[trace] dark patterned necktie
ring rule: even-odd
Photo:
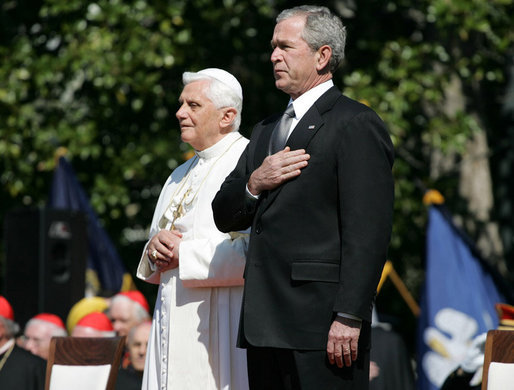
[[[293,104],[290,104],[277,124],[274,129],[270,141],[269,150],[269,154],[273,154],[281,150],[285,147],[291,125],[293,119],[295,115]]]

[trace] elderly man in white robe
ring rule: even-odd
[[[222,69],[208,68],[196,73],[184,72],[183,78],[184,87],[179,99],[180,107],[176,114],[180,127],[182,140],[194,148],[196,155],[175,169],[164,185],[155,210],[150,230],[149,240],[145,246],[136,275],[147,282],[159,284],[143,379],[142,390],[181,389],[226,389],[243,390],[248,388],[245,351],[235,348],[243,286],[243,274],[249,232],[220,233],[214,224],[211,203],[225,178],[233,169],[248,142],[238,131],[241,119],[242,101],[242,88],[234,76]]]

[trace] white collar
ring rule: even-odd
[[[9,339],[4,345],[0,347],[0,354],[3,354],[14,344],[15,340],[16,339]]]
[[[303,116],[322,95],[335,84],[333,83],[332,79],[331,79],[327,81],[320,84],[309,90],[300,96],[296,99],[292,101],[295,113],[295,119],[299,121]],[[290,101],[291,104],[291,98]]]
[[[195,151],[195,153],[200,159],[204,159],[206,160],[220,155],[225,152],[229,145],[236,141],[237,138],[241,137],[240,133],[236,131],[232,131],[226,135],[216,143],[208,148],[201,151]]]

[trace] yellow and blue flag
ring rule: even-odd
[[[492,276],[470,242],[467,236],[455,226],[445,206],[432,204],[428,209],[429,217],[426,241],[426,266],[425,281],[421,296],[421,307],[418,325],[417,346],[418,390],[435,390],[440,388],[449,374],[456,369],[463,360],[474,338],[499,326],[494,304],[505,301]]]
[[[87,195],[79,182],[71,165],[62,155],[58,161],[58,165],[54,171],[53,180],[47,207],[55,209],[64,209],[83,212],[87,218],[87,229],[88,251],[86,278],[86,285],[96,294],[113,294],[120,291],[125,291],[133,288],[133,282],[124,265],[115,247],[104,229],[101,225],[95,212],[92,208]]]

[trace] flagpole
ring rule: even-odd
[[[383,270],[381,279],[377,288],[377,292],[380,292],[380,290],[387,277],[389,277],[400,294],[408,306],[415,317],[418,317],[420,312],[419,306],[395,270],[390,260],[387,260]]]

